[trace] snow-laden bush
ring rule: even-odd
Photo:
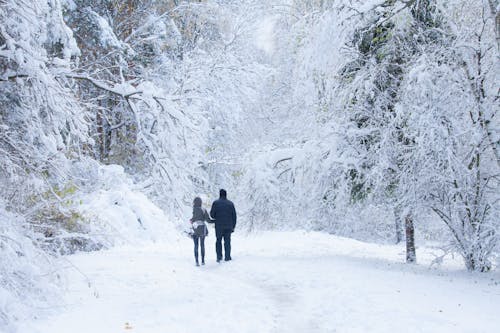
[[[40,309],[50,307],[58,297],[61,282],[60,273],[51,258],[36,245],[35,241],[36,235],[21,227],[25,222],[22,217],[5,211],[4,203],[0,201],[0,332],[13,332],[17,322],[33,317],[34,312]]]
[[[125,173],[122,166],[115,165],[108,166],[98,166],[93,190],[80,196],[76,209],[83,216],[87,231],[84,236],[107,247],[120,244],[127,244],[145,241],[172,241],[175,237],[174,225],[169,217],[145,195],[139,191],[129,177]]]
[[[172,216],[167,217],[163,211],[150,201],[148,197],[140,191],[140,187],[133,182],[121,166],[113,165],[106,166],[90,159],[73,162],[71,169],[72,178],[65,189],[59,192],[62,199],[58,207],[51,206],[54,210],[58,209],[54,219],[41,225],[34,225],[35,229],[43,232],[42,245],[46,250],[60,254],[69,254],[79,251],[93,251],[121,244],[127,244],[145,241],[172,240],[174,233]]]

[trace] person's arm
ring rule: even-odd
[[[207,210],[204,210],[204,218],[206,222],[210,223],[214,223],[214,219],[213,221],[209,214]]]
[[[233,226],[232,231],[234,232],[236,226],[237,218],[236,212],[234,204],[232,206],[232,212],[233,222]]]
[[[193,206],[192,218],[189,220],[191,224],[194,222],[195,212],[195,210]]]
[[[213,203],[211,209],[210,213],[211,219],[209,222],[210,223],[215,223],[216,217],[216,212],[215,205],[216,207],[215,203]]]

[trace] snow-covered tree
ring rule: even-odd
[[[498,242],[498,178],[500,169],[497,152],[498,132],[498,122],[495,118],[499,108],[495,105],[498,95],[495,82],[498,75],[497,55],[495,41],[494,23],[486,14],[487,10],[486,3],[458,3],[467,13],[459,22],[449,21],[457,35],[452,43],[430,50],[417,59],[413,65],[403,86],[398,112],[402,123],[406,123],[405,132],[412,143],[403,162],[407,169],[402,180],[420,201],[429,207],[446,223],[452,234],[456,250],[462,255],[468,269],[482,271],[492,268],[489,259]],[[469,21],[463,26],[463,19]]]
[[[403,220],[407,228],[408,261],[414,261],[414,225],[422,231],[426,228],[420,221],[437,209],[459,213],[457,206],[450,210],[450,202],[436,201],[439,191],[432,193],[436,180],[429,181],[426,177],[448,176],[447,181],[440,183],[441,194],[456,192],[449,184],[454,184],[458,166],[439,169],[434,163],[444,157],[431,149],[450,150],[449,142],[443,141],[432,145],[418,136],[441,126],[440,120],[447,116],[465,143],[477,140],[476,148],[483,156],[465,158],[464,142],[455,144],[453,154],[462,158],[462,167],[474,167],[472,160],[481,162],[473,168],[482,181],[472,184],[472,177],[456,182],[462,193],[452,200],[457,205],[456,198],[478,203],[486,214],[470,215],[487,219],[495,217],[498,168],[497,163],[498,127],[495,116],[497,93],[493,87],[498,70],[496,63],[494,15],[488,2],[374,1],[341,1],[336,3],[302,3],[291,7],[294,14],[275,21],[274,32],[278,37],[268,61],[276,67],[268,84],[269,95],[264,100],[267,110],[259,124],[263,134],[256,146],[248,152],[248,169],[242,186],[252,189],[247,199],[256,206],[250,208],[251,216],[260,218],[260,226],[276,225],[267,221],[277,215],[288,221],[287,211],[302,215],[297,220],[299,225],[327,230],[343,234],[350,228],[355,236],[378,232],[386,238],[396,230],[396,237],[400,239]],[[486,260],[496,243],[497,224],[492,220],[486,223],[488,232],[474,231],[478,222],[466,223],[458,217],[456,225],[469,225],[470,230],[459,232],[480,245],[469,243],[465,248],[455,241],[456,249],[464,256],[468,269],[487,270]],[[481,188],[476,199],[464,194],[471,188]],[[411,122],[424,114],[426,124]],[[368,211],[377,212],[366,219],[359,212]],[[396,221],[378,225],[377,219]],[[466,135],[457,129],[470,128]],[[456,227],[451,227],[451,234],[457,236]],[[265,198],[258,203],[251,198]],[[275,204],[290,201],[292,205]],[[432,161],[432,167],[424,167]]]
[[[21,210],[28,214],[33,214],[36,210],[38,200],[33,201],[37,195],[47,192],[49,197],[57,201],[61,199],[57,193],[57,188],[62,189],[68,179],[68,160],[78,158],[86,147],[93,143],[87,132],[88,126],[87,112],[75,97],[73,86],[64,73],[72,68],[74,59],[79,53],[71,31],[62,20],[61,4],[57,1],[48,3],[41,1],[19,4],[14,1],[9,1],[0,7],[2,26],[0,44],[0,60],[2,71],[0,78],[0,88],[3,92],[0,98],[1,107],[0,120],[0,148],[2,152],[0,160],[3,189],[1,194],[13,210]]]
[[[86,111],[74,94],[74,87],[64,74],[74,66],[74,60],[79,54],[72,32],[64,23],[62,16],[62,7],[59,1],[29,1],[22,2],[9,0],[0,3],[0,188],[0,249],[2,260],[0,267],[0,292],[2,301],[0,307],[0,330],[9,329],[15,320],[23,320],[29,313],[29,307],[50,303],[53,297],[55,276],[50,258],[39,248],[45,241],[42,232],[48,237],[51,229],[63,230],[71,228],[72,213],[65,203],[65,195],[74,188],[71,184],[71,160],[77,160],[92,143],[88,133],[88,120]]]

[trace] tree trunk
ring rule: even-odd
[[[413,220],[411,214],[408,214],[405,218],[406,240],[406,262],[409,263],[415,263],[416,261],[416,253],[415,246],[414,233],[414,229]]]
[[[469,253],[464,255],[464,259],[466,267],[469,271],[486,272],[490,271],[492,266],[491,265],[491,264],[487,259],[480,251],[476,249],[476,253]]]
[[[104,154],[105,150],[105,144],[104,125],[103,112],[101,108],[99,107],[96,112],[96,124],[97,138],[96,140],[98,148],[98,157],[99,161],[103,161]]]
[[[500,51],[500,11],[497,11],[497,6],[494,0],[488,0],[489,5],[490,9],[491,15],[495,23],[495,29],[496,35],[497,47]]]

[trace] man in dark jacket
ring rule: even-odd
[[[231,201],[227,199],[227,193],[224,189],[220,189],[220,198],[213,203],[211,209],[210,214],[215,223],[216,235],[216,248],[217,262],[222,261],[222,239],[224,239],[224,257],[225,261],[231,260],[231,234],[234,230],[236,225],[236,213],[234,205]]]

